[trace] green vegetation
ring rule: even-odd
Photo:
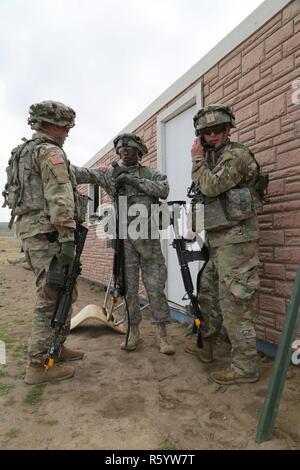
[[[44,423],[50,426],[55,426],[55,425],[59,424],[59,421],[57,420],[49,420]]]
[[[5,346],[7,350],[11,350],[14,346],[16,342],[12,337],[4,335],[3,334],[2,336],[0,332],[0,337],[1,339],[5,344]]]
[[[160,445],[159,450],[176,450],[177,448],[175,443],[169,435],[168,437],[164,438]]]
[[[45,388],[45,384],[39,384],[35,386],[25,395],[24,402],[27,405],[32,406],[37,404],[41,402],[42,400],[42,396]]]
[[[23,342],[19,344],[14,348],[14,351],[12,355],[15,360],[17,359],[24,358],[25,358],[27,351],[27,342]]]
[[[15,385],[13,384],[0,384],[0,396],[3,396],[11,392],[11,390],[15,388]]]
[[[16,325],[21,325],[25,324],[25,320],[21,320],[15,319],[17,320],[13,320],[12,323]]]
[[[7,370],[5,368],[1,368],[0,371],[0,379],[7,376],[8,374]]]
[[[10,429],[10,430],[6,432],[4,436],[6,441],[7,440],[8,440],[16,438],[19,432],[17,429],[13,428]]]
[[[14,320],[2,323],[0,326],[0,338],[5,344],[7,350],[11,350],[14,349],[13,356],[14,360],[24,356],[27,351],[27,342],[23,342],[16,345],[17,341],[12,335],[14,332],[16,325],[21,325],[25,323],[25,320]]]
[[[49,420],[43,421],[45,420],[39,420],[38,423],[41,424],[49,426],[54,426],[60,423],[58,422],[60,421],[56,420],[52,419],[54,420]]]
[[[0,325],[0,338],[5,344],[7,350],[11,349],[16,342],[16,340],[12,338],[9,334],[12,328],[11,322],[7,322]]]
[[[10,376],[14,379],[19,379],[24,380],[26,372],[24,370],[23,372],[13,375]]]

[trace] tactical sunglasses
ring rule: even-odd
[[[201,129],[201,134],[209,135],[213,134],[211,133],[218,134],[224,132],[226,129],[226,125],[222,124],[220,124],[212,127]]]
[[[122,154],[126,152],[127,153],[134,153],[135,150],[136,152],[136,148],[132,147],[128,147],[122,146],[124,147],[120,147],[119,152],[119,154]]]

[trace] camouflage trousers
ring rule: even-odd
[[[33,268],[36,279],[36,294],[37,296],[33,314],[31,337],[29,338],[28,349],[29,362],[34,363],[40,363],[39,357],[43,355],[47,352],[52,336],[52,331],[51,322],[58,294],[57,291],[46,286],[46,274],[53,256],[57,254],[60,250],[60,243],[56,242],[49,242],[45,234],[40,234],[33,237],[27,238],[23,240],[23,247],[27,261]],[[70,326],[72,310],[71,308],[67,320],[62,332],[60,339],[62,345],[70,331]],[[77,297],[77,289],[75,288],[73,292],[73,303]]]
[[[148,299],[153,323],[164,323],[170,321],[170,317],[169,308],[164,289],[167,277],[167,271],[159,240],[150,240],[124,240],[124,245],[125,267],[127,286],[127,293],[126,297],[130,318],[131,324],[139,324],[142,318],[140,308],[138,295],[139,287],[139,273],[141,268],[142,279]]]
[[[231,344],[231,367],[239,373],[250,374],[257,372],[257,358],[255,324],[257,312],[257,297],[259,284],[258,271],[258,243],[254,241],[218,247],[210,250],[210,259],[203,272],[200,283],[199,298],[199,303],[209,327],[209,335],[218,334],[223,324],[227,331]]]

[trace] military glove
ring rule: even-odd
[[[123,173],[121,175],[116,178],[116,183],[117,187],[123,186],[124,185],[128,185],[133,187],[137,189],[139,189],[140,181],[141,180],[137,177],[129,174]]]
[[[69,241],[61,243],[61,249],[59,254],[58,252],[57,258],[61,266],[72,265],[74,258],[74,241]]]
[[[74,260],[74,241],[61,242],[61,249],[59,253],[53,257],[46,275],[46,285],[51,288],[55,290],[59,290],[63,288],[65,284],[65,274],[66,276],[65,268],[67,265],[67,273],[72,269],[72,265]]]

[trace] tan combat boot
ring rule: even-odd
[[[84,357],[84,353],[83,352],[78,350],[74,350],[65,346],[63,346],[59,357],[57,362],[61,362],[63,361],[67,362],[68,361],[73,361],[82,359]]]
[[[258,373],[255,373],[247,375],[241,374],[234,370],[229,368],[230,369],[225,369],[214,372],[210,375],[210,378],[215,382],[222,385],[227,385],[243,383],[249,383],[258,381],[259,377]]]
[[[55,365],[46,371],[46,369],[43,364],[31,364],[26,367],[25,383],[28,384],[33,385],[47,382],[58,381],[64,380],[73,377],[75,372],[75,368],[71,366],[63,365]]]
[[[170,343],[167,337],[166,324],[161,322],[158,326],[158,332],[159,348],[161,353],[163,354],[172,355],[175,353],[175,349],[173,345],[171,344]]]
[[[139,326],[136,324],[130,326],[130,331],[128,341],[126,346],[126,340],[120,344],[122,345],[120,346],[122,350],[132,351],[136,349],[138,345],[138,344],[142,342],[142,338],[141,340],[140,335]]]
[[[205,363],[211,363],[213,360],[213,344],[212,339],[211,337],[207,338],[203,338],[203,348],[199,348],[197,345],[197,340],[195,335],[193,335],[190,339],[185,342],[184,347],[185,352],[195,355],[199,360]]]

